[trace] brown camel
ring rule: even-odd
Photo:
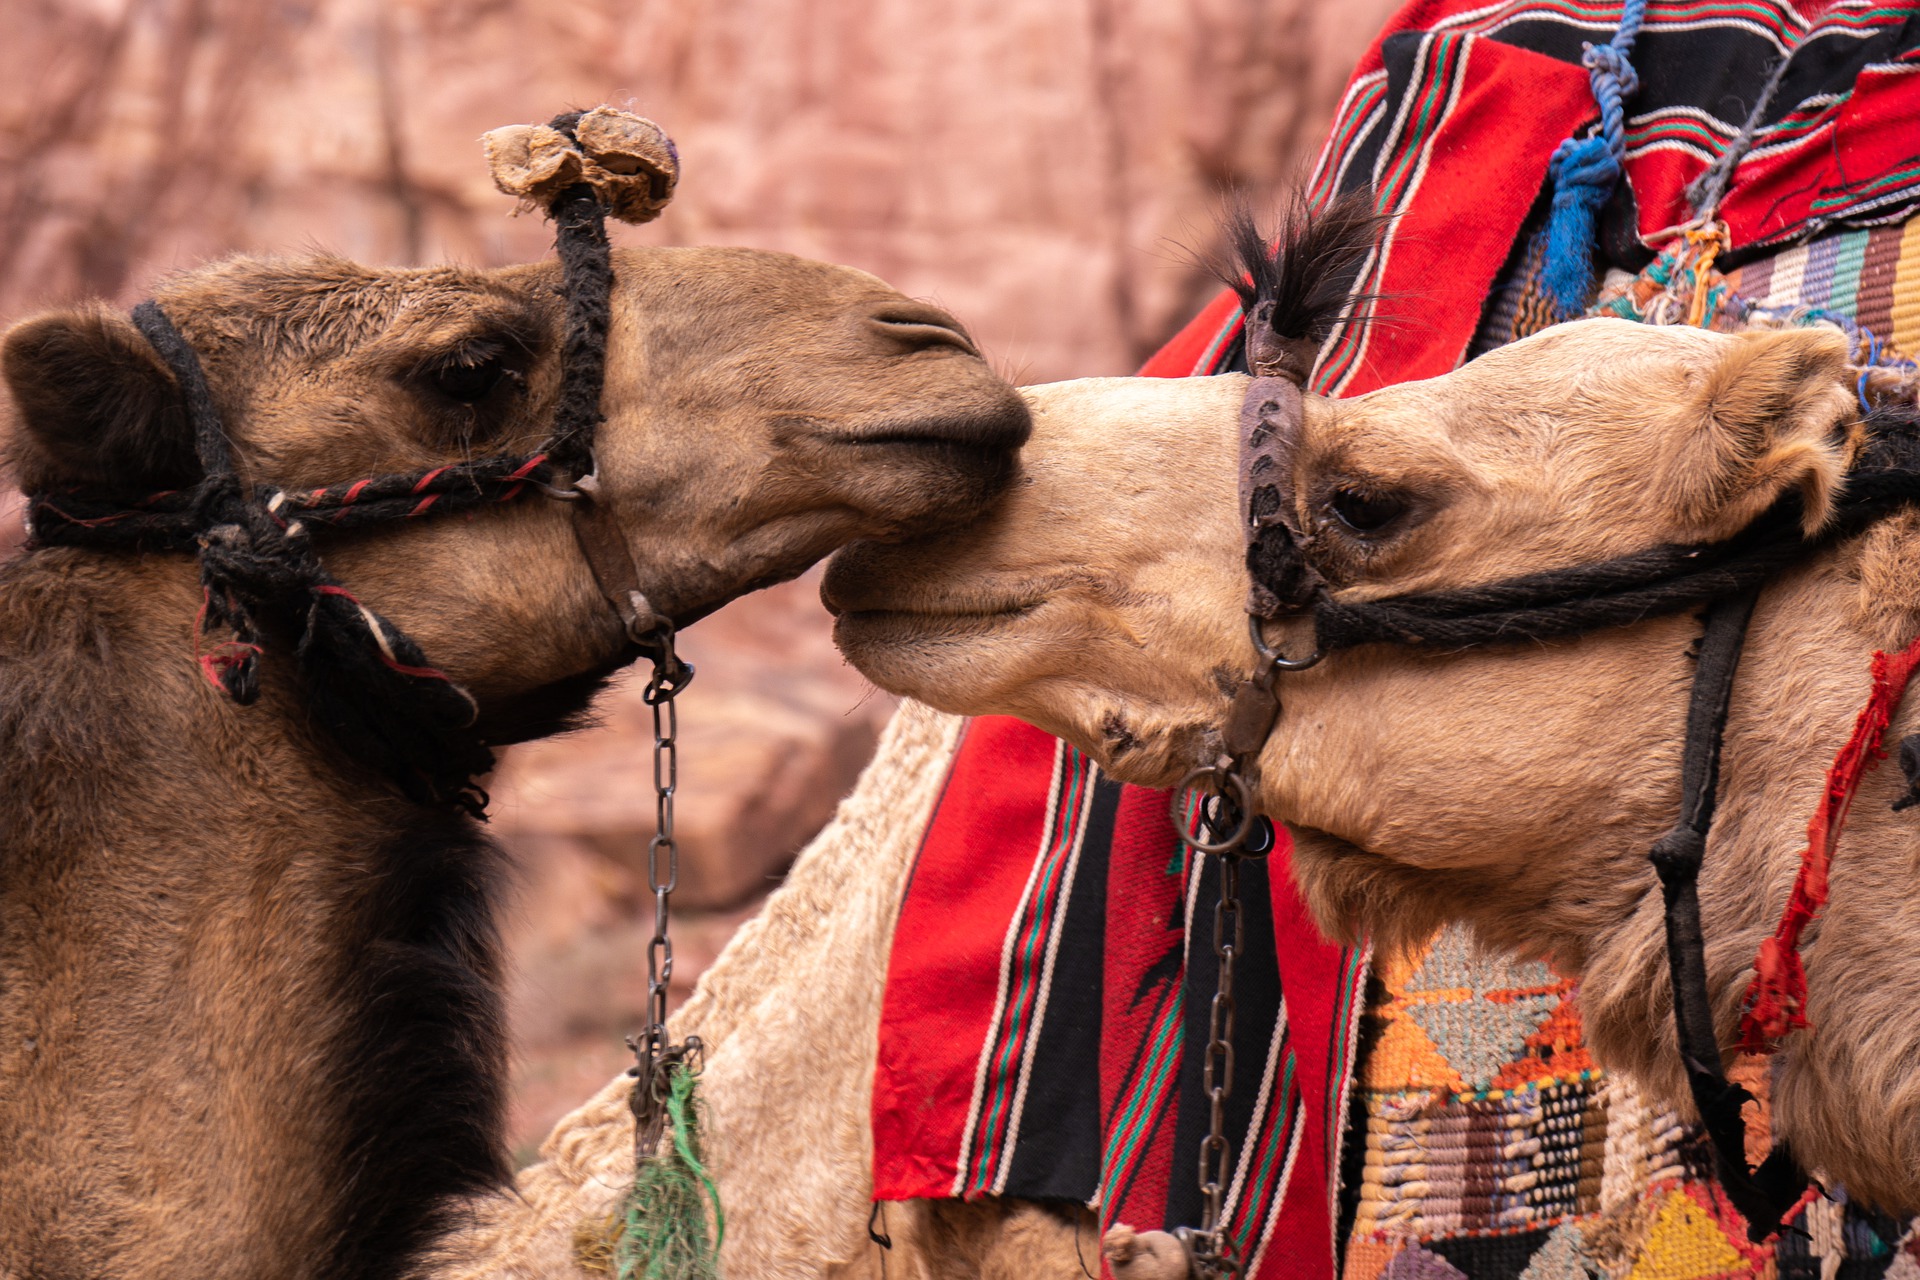
[[[1291,829],[1303,890],[1326,932],[1396,945],[1461,920],[1488,946],[1548,961],[1581,981],[1581,1007],[1596,1056],[1684,1114],[1692,1112],[1675,1045],[1660,898],[1647,850],[1675,821],[1696,617],[1683,613],[1590,632],[1575,639],[1442,653],[1369,643],[1280,680],[1282,715],[1250,771],[1258,805]],[[1793,493],[1811,530],[1823,526],[1863,439],[1845,339],[1830,328],[1717,334],[1596,319],[1560,326],[1478,358],[1449,375],[1340,402],[1307,395],[1286,481],[1307,559],[1340,602],[1475,585],[1662,546],[1723,540]],[[1030,390],[1036,431],[1020,478],[986,520],[958,533],[842,552],[825,584],[845,652],[880,685],[956,713],[1013,713],[1077,744],[1123,779],[1163,787],[1219,754],[1229,694],[1253,665],[1237,487],[1238,420],[1249,381],[1233,376],[1182,381],[1092,380]],[[1904,647],[1920,629],[1920,520],[1904,514],[1814,552],[1767,584],[1745,644],[1724,741],[1719,811],[1700,884],[1708,974],[1721,1046],[1730,1053],[1756,954],[1782,914],[1828,768],[1868,696],[1870,654]],[[1897,768],[1868,774],[1831,870],[1832,898],[1805,946],[1810,1029],[1788,1037],[1772,1062],[1772,1127],[1815,1174],[1891,1214],[1920,1212],[1919,900],[1912,873],[1918,815],[1890,808],[1906,791]],[[1311,621],[1299,616],[1268,628],[1275,647],[1299,657],[1313,646]],[[1911,697],[1889,731],[1890,742],[1920,726]]]
[[[507,868],[480,826],[454,809],[412,802],[315,724],[286,637],[266,629],[259,701],[239,707],[209,684],[195,658],[202,590],[190,556],[45,546],[0,568],[0,1182],[0,1277],[387,1276],[418,1271],[471,1193],[504,1182],[502,1036],[493,901]],[[790,576],[847,539],[921,531],[974,512],[1006,479],[1028,415],[950,317],[848,269],[744,250],[665,249],[618,252],[597,474],[654,609],[683,625],[748,589]],[[324,259],[225,262],[166,282],[156,299],[201,357],[244,480],[288,489],[536,448],[554,412],[563,310],[558,268],[377,270]],[[633,651],[574,542],[569,504],[536,497],[466,515],[314,538],[335,578],[402,629],[477,701],[484,741],[498,746],[574,724],[594,691]],[[12,466],[28,490],[107,487],[134,498],[196,479],[180,387],[143,336],[119,314],[93,307],[30,318],[5,336]]]

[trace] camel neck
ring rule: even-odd
[[[450,1200],[503,1178],[501,1133],[504,1044],[493,911],[502,855],[466,817],[406,802],[315,748],[293,689],[273,680],[253,707],[237,707],[207,685],[191,655],[194,573],[186,560],[39,551],[0,570],[0,839],[0,1121],[0,1147],[23,1155],[0,1170],[0,1271],[173,1274],[217,1240],[234,1274],[283,1274],[287,1258],[328,1259],[326,1274],[385,1274],[441,1230]],[[114,1257],[25,1258],[31,1227],[77,1205],[125,1227]]]

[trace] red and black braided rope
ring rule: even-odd
[[[307,490],[258,489],[254,498],[280,514],[341,529],[365,527],[513,501],[529,490],[558,480],[544,451],[525,458],[489,458],[444,466],[422,473],[377,476]],[[161,491],[133,501],[78,490],[31,495],[28,517],[37,540],[45,544],[132,547],[145,550],[195,550],[202,522],[197,489]]]

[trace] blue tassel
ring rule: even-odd
[[[1565,315],[1583,312],[1593,291],[1593,259],[1599,211],[1607,204],[1622,168],[1602,135],[1581,139],[1566,139],[1556,148],[1548,170],[1554,187],[1541,272],[1541,285]]]
[[[1621,175],[1624,156],[1624,101],[1638,89],[1637,75],[1628,59],[1645,15],[1646,0],[1626,0],[1615,36],[1606,45],[1586,45],[1583,57],[1601,115],[1599,127],[1590,137],[1564,139],[1555,150],[1548,169],[1553,191],[1541,271],[1541,284],[1563,315],[1576,315],[1584,311],[1594,290],[1593,265],[1599,211],[1606,205]]]

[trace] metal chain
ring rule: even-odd
[[[629,1103],[636,1120],[636,1159],[642,1159],[656,1147],[665,1117],[665,1103],[672,1070],[686,1064],[697,1071],[702,1047],[696,1036],[677,1046],[669,1041],[667,1028],[668,992],[675,962],[670,927],[670,898],[677,885],[678,857],[674,817],[678,762],[676,698],[693,679],[694,668],[676,656],[672,624],[663,620],[644,646],[652,650],[654,670],[642,698],[652,709],[654,732],[653,772],[656,795],[656,831],[647,853],[648,884],[653,896],[654,927],[647,951],[648,989],[645,1030],[627,1038],[637,1062],[629,1072],[637,1078]]]
[[[1244,918],[1239,893],[1240,864],[1244,859],[1264,857],[1276,844],[1271,822],[1253,811],[1252,794],[1241,772],[1246,762],[1262,748],[1281,710],[1274,686],[1278,672],[1303,670],[1319,661],[1318,653],[1301,660],[1286,659],[1266,644],[1258,618],[1249,618],[1250,632],[1259,660],[1252,675],[1236,691],[1223,732],[1225,752],[1216,764],[1191,771],[1173,794],[1173,820],[1183,842],[1193,853],[1220,859],[1220,893],[1213,912],[1212,944],[1218,968],[1216,989],[1209,1007],[1208,1039],[1202,1062],[1202,1086],[1209,1108],[1209,1131],[1200,1146],[1197,1183],[1202,1197],[1201,1227],[1180,1229],[1176,1234],[1187,1249],[1191,1274],[1205,1279],[1240,1275],[1244,1266],[1224,1228],[1225,1198],[1234,1167],[1232,1145],[1226,1134],[1226,1106],[1231,1095],[1235,1068],[1234,1033],[1236,961],[1244,949]],[[1190,831],[1182,803],[1190,787],[1204,782],[1211,794],[1201,803],[1200,824],[1205,836]]]
[[[1218,979],[1209,1014],[1209,1037],[1202,1068],[1202,1087],[1209,1106],[1209,1133],[1200,1146],[1199,1183],[1203,1201],[1203,1230],[1211,1247],[1205,1256],[1219,1274],[1235,1274],[1240,1268],[1222,1228],[1224,1193],[1232,1177],[1233,1153],[1225,1132],[1225,1108],[1232,1089],[1235,1064],[1233,1042],[1235,1003],[1233,989],[1235,962],[1244,945],[1241,905],[1238,894],[1240,853],[1230,851],[1220,854],[1221,895],[1214,910],[1213,949],[1218,961]]]
[[[1209,1129],[1200,1146],[1197,1172],[1202,1201],[1201,1226],[1177,1233],[1187,1248],[1193,1274],[1203,1277],[1237,1276],[1243,1267],[1224,1228],[1224,1203],[1234,1166],[1232,1144],[1226,1134],[1226,1107],[1232,1091],[1235,1068],[1234,1031],[1236,962],[1244,948],[1244,922],[1239,885],[1240,864],[1244,858],[1261,856],[1272,847],[1271,826],[1247,808],[1247,789],[1236,769],[1223,766],[1200,771],[1220,788],[1202,804],[1201,821],[1210,840],[1181,836],[1198,853],[1219,857],[1220,891],[1213,912],[1212,946],[1218,968],[1216,989],[1210,1003],[1208,1037],[1202,1061],[1202,1089],[1209,1108]]]

